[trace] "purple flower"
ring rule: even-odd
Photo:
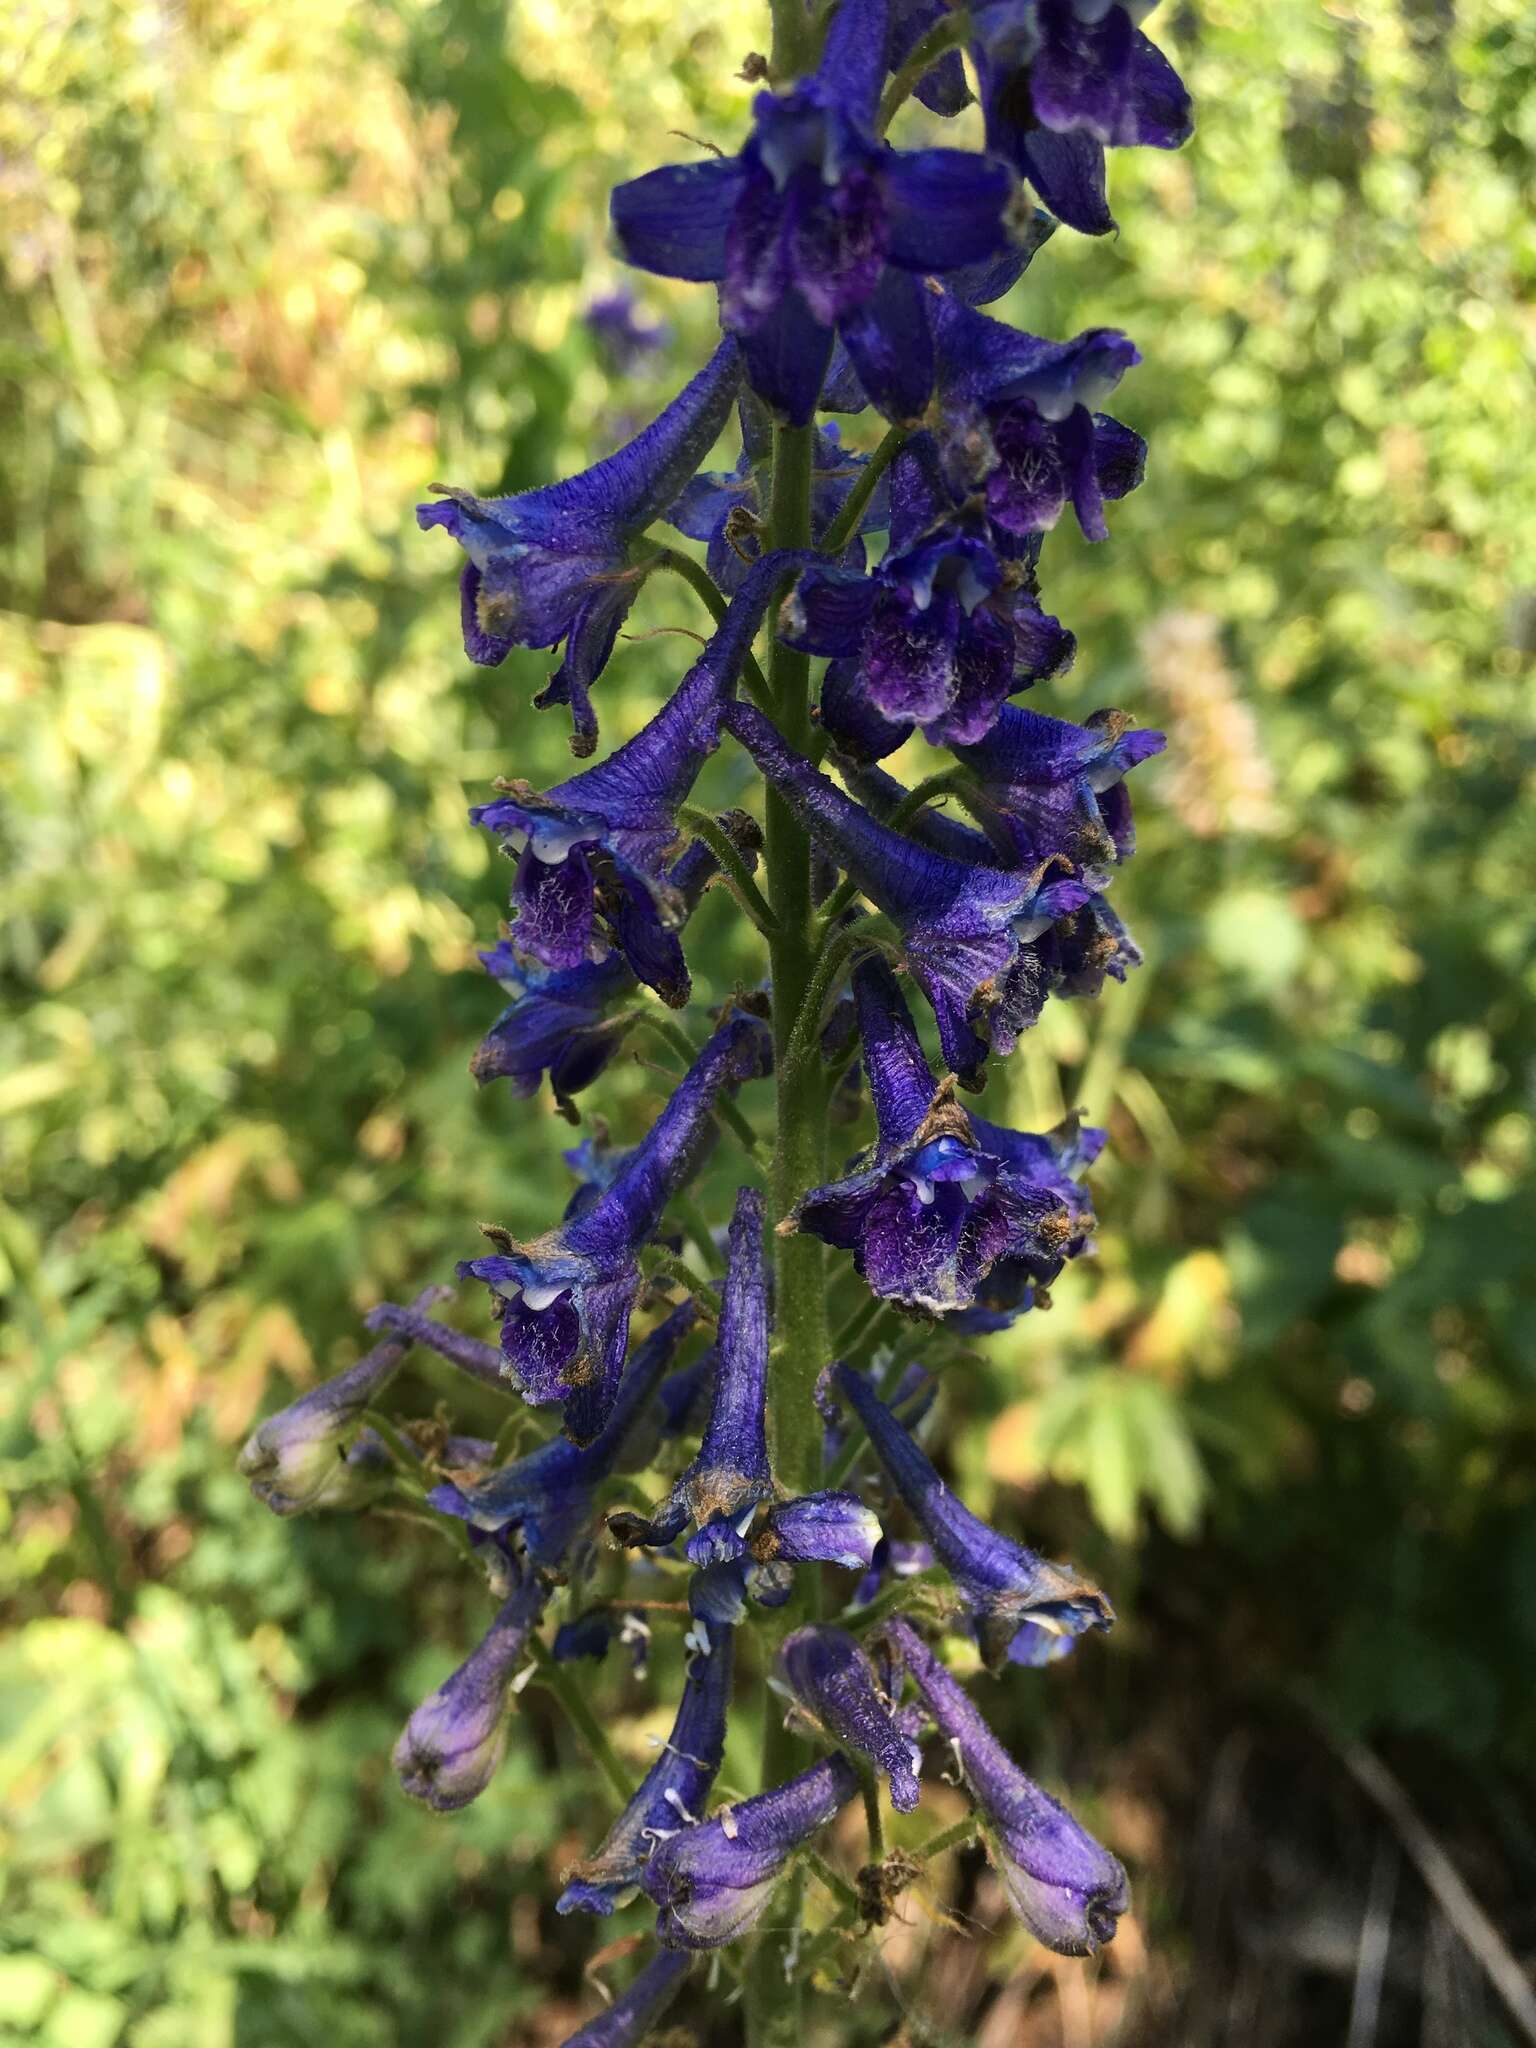
[[[570,1113],[571,1099],[599,1077],[618,1048],[628,1026],[605,1017],[610,1005],[637,989],[638,979],[622,952],[555,971],[518,957],[512,943],[503,938],[494,949],[480,953],[483,964],[514,999],[502,1012],[470,1060],[470,1071],[479,1084],[506,1077],[520,1097],[534,1095],[546,1070],[561,1113]],[[665,872],[666,885],[680,897],[685,921],[718,869],[716,856],[702,840],[693,840]],[[751,870],[762,831],[744,811],[729,811],[717,820]],[[678,955],[685,997],[688,971]]]
[[[1133,344],[1117,330],[1094,329],[1062,344],[1039,339],[977,311],[951,293],[929,300],[937,358],[937,382],[944,406],[941,446],[951,486],[962,497],[980,489],[989,519],[1002,531],[1022,538],[1049,530],[1070,503],[1088,540],[1107,539],[1103,502],[1123,497],[1142,481],[1146,445],[1133,431],[1094,408],[1141,358]]]
[[[645,320],[640,314],[633,293],[623,286],[591,300],[583,314],[584,323],[614,368],[623,374],[634,371],[647,355],[662,347],[668,339],[668,329],[659,322]]]
[[[588,691],[610,656],[618,631],[639,589],[639,573],[628,562],[628,543],[663,513],[707,453],[725,423],[740,380],[741,358],[734,343],[726,339],[696,377],[634,441],[585,472],[545,488],[491,500],[443,485],[441,501],[416,508],[421,529],[442,526],[462,545],[468,558],[460,581],[465,652],[479,666],[496,666],[514,646],[546,648],[565,641],[564,659],[537,703],[569,703],[573,719],[573,752],[591,754],[598,730]]]
[[[1032,566],[1016,541],[1011,554],[988,534],[984,522],[956,511],[937,474],[937,452],[929,435],[904,449],[893,466],[890,545],[879,567],[869,579],[832,566],[805,571],[781,617],[780,633],[788,644],[853,665],[849,682],[884,719],[909,731],[915,723],[933,745],[956,745],[985,736],[1010,693],[1069,668],[1076,650],[1074,637],[1040,609],[1032,585]]]
[[[690,1561],[698,1566],[734,1561],[747,1555],[746,1532],[760,1503],[774,1496],[769,1459],[765,1404],[768,1351],[768,1288],[763,1252],[763,1199],[758,1191],[744,1186],[738,1192],[731,1225],[727,1269],[723,1289],[713,1401],[698,1453],[651,1520],[622,1512],[609,1518],[609,1527],[622,1543],[661,1546],[674,1541],[691,1522],[696,1529],[687,1546]]]
[[[913,1578],[934,1566],[936,1561],[932,1547],[925,1543],[882,1538],[874,1553],[869,1570],[856,1588],[851,1605],[855,1607],[866,1606],[876,1598],[888,1578],[897,1581]]]
[[[391,1333],[351,1366],[260,1423],[238,1455],[237,1468],[250,1482],[253,1496],[279,1516],[287,1517],[323,1508],[349,1505],[371,1493],[381,1471],[367,1451],[356,1460],[349,1459],[347,1439],[356,1434],[361,1417],[397,1372],[411,1346],[411,1337]],[[418,1298],[418,1310],[452,1291],[433,1287]]]
[[[849,1570],[863,1570],[868,1566],[881,1539],[881,1526],[875,1513],[850,1492],[828,1491],[798,1497],[772,1506],[750,1541],[753,1555],[761,1563],[831,1562]]]
[[[611,1405],[624,1355],[630,1311],[640,1288],[637,1250],[652,1236],[670,1199],[685,1185],[714,1136],[713,1107],[722,1091],[767,1071],[770,1056],[767,1030],[759,1020],[742,1011],[730,1010],[642,1142],[634,1148],[614,1183],[582,1214],[524,1247],[498,1233],[496,1253],[461,1264],[460,1276],[484,1280],[492,1291],[508,1375],[526,1399],[535,1404],[558,1400],[566,1403],[565,1426],[576,1443],[588,1443],[599,1433]]]
[[[1167,742],[1161,732],[1134,728],[1128,715],[1111,709],[1093,713],[1083,726],[1007,705],[990,732],[980,741],[955,748],[991,810],[988,822],[1022,865],[1058,854],[1078,866],[1127,858],[1134,849],[1133,817],[1124,779],[1129,770],[1162,751]]]
[[[735,703],[722,722],[748,750],[816,844],[835,858],[859,888],[900,930],[905,960],[935,1012],[945,1059],[964,1086],[979,1086],[988,1045],[974,1026],[984,1027],[998,1052],[1010,1051],[1039,976],[1027,948],[1057,921],[1086,902],[1092,890],[1078,878],[1053,873],[1049,865],[1033,871],[972,864],[923,846],[880,823],[786,745],[774,726],[751,706]],[[1028,987],[1016,995],[1012,982],[1021,973]]]
[[[612,2005],[566,2039],[561,2048],[640,2048],[675,1997],[692,1963],[688,1953],[664,1949],[656,1955]]]
[[[593,1441],[581,1448],[559,1434],[471,1486],[445,1482],[430,1492],[429,1505],[491,1535],[519,1531],[529,1558],[549,1572],[561,1569],[575,1537],[592,1516],[595,1490],[617,1467],[651,1408],[669,1363],[691,1329],[696,1315],[691,1301],[681,1304],[638,1345],[628,1362],[605,1425]]]
[[[733,1665],[733,1631],[726,1626],[715,1630],[707,1650],[693,1658],[670,1736],[659,1757],[597,1851],[569,1871],[556,1909],[564,1915],[578,1910],[607,1916],[640,1881],[645,1863],[658,1843],[702,1820],[704,1805],[722,1762]]]
[[[452,1811],[467,1805],[485,1789],[498,1767],[505,1750],[505,1720],[509,1686],[531,1630],[537,1625],[549,1592],[540,1580],[530,1576],[517,1584],[475,1652],[412,1714],[394,1750],[394,1764],[405,1792],[440,1812]]]
[[[915,1681],[941,1734],[948,1740],[981,1817],[988,1849],[1017,1915],[1038,1939],[1057,1953],[1086,1957],[1114,1938],[1119,1917],[1130,1907],[1129,1887],[1124,1867],[1083,1829],[1064,1808],[1023,1773],[1003,1749],[962,1688],[907,1623],[897,1619],[882,1632]]]
[[[953,1082],[936,1087],[896,978],[882,959],[866,956],[853,973],[866,1068],[878,1126],[877,1145],[843,1179],[809,1191],[791,1211],[794,1225],[853,1255],[856,1268],[876,1295],[937,1316],[970,1306],[980,1283],[999,1260],[1026,1263],[1041,1284],[1057,1276],[1075,1223],[1053,1188],[1034,1178],[1028,1160],[1007,1144],[1015,1135],[972,1118],[954,1098]]]
[[[912,1812],[919,1800],[920,1749],[897,1725],[892,1705],[879,1686],[874,1668],[857,1641],[843,1629],[813,1624],[795,1631],[785,1640],[780,1653],[784,1673],[799,1705],[830,1739],[860,1753],[888,1775],[892,1807],[899,1812]]]
[[[666,1947],[699,1950],[717,1949],[752,1928],[761,1917],[792,1853],[855,1796],[860,1786],[855,1770],[840,1754],[827,1757],[794,1778],[658,1845],[641,1874],[643,1888],[660,1909],[656,1936]]]
[[[1061,1249],[1069,1260],[1092,1251],[1093,1216],[1088,1195],[1078,1176],[1086,1172],[1103,1148],[1107,1135],[1103,1130],[1084,1126],[1075,1114],[1047,1134],[1018,1133],[972,1118],[973,1127],[987,1148],[1009,1163],[1010,1168],[1058,1198],[1071,1220],[1071,1234]],[[1009,1326],[1038,1302],[1049,1303],[1037,1261],[1000,1259],[978,1285],[972,1305],[946,1317],[946,1327],[965,1335],[990,1334]]]
[[[788,568],[811,558],[803,552],[783,551],[758,563],[745,579],[713,636],[670,700],[640,732],[599,764],[540,794],[522,781],[501,782],[501,796],[469,814],[519,856],[511,894],[516,916],[510,935],[514,950],[554,971],[574,969],[601,953],[601,922],[637,976],[676,1008],[686,1002],[690,982],[675,931],[688,914],[686,896],[664,864],[680,836],[676,813],[718,741],[721,717],[772,591]]]
[[[1102,234],[1115,226],[1106,200],[1105,145],[1177,148],[1193,130],[1189,93],[1167,60],[1136,26],[1150,6],[1141,0],[980,0],[972,8],[972,50],[980,83],[988,149],[1008,160],[1031,182],[1044,204],[1065,223],[1087,234]]]
[[[1069,1567],[1055,1564],[1010,1541],[971,1513],[944,1483],[927,1457],[862,1375],[839,1363],[832,1367],[832,1379],[863,1421],[882,1467],[950,1575],[975,1622],[983,1656],[994,1669],[1007,1659],[1021,1629],[1040,1631],[1068,1642],[1088,1628],[1110,1628],[1115,1616],[1104,1594]],[[1026,1637],[1027,1661],[1034,1661],[1035,1637]]]
[[[842,339],[867,396],[892,420],[916,419],[932,392],[933,355],[921,279],[1000,256],[1008,246],[1007,212],[1014,193],[1013,173],[997,159],[940,148],[898,153],[877,137],[874,122],[885,71],[888,0],[844,0],[833,21],[816,75],[783,94],[761,93],[754,103],[754,132],[738,157],[659,169],[616,189],[610,207],[620,248],[631,263],[662,275],[721,284],[721,323],[740,340],[752,389],[793,424],[807,424],[815,412],[836,335]]]
[[[760,487],[761,471],[771,455],[771,426],[757,400],[749,395],[741,401],[742,451],[732,471],[701,473],[690,482],[666,518],[687,537],[707,543],[707,567],[720,588],[730,594],[738,589],[750,565],[760,557],[765,510]],[[816,432],[813,448],[811,532],[817,543],[841,511],[869,457],[842,447],[835,422]],[[880,478],[859,521],[859,534],[884,528],[890,517],[888,482]],[[854,575],[862,571],[866,557],[862,540],[856,535],[839,559]]]

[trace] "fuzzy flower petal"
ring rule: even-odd
[[[462,584],[465,651],[479,665],[497,665],[514,646],[549,647],[569,638],[563,701],[585,704],[585,692],[604,662],[638,585],[626,561],[627,541],[664,513],[718,436],[734,400],[742,369],[739,351],[728,338],[694,379],[633,442],[583,473],[553,485],[510,497],[487,499],[444,485],[440,501],[417,507],[422,530],[441,526],[463,547],[468,558]],[[577,722],[576,751],[590,754],[596,739],[589,707]]]
[[[644,1867],[642,1886],[660,1909],[656,1936],[666,1947],[710,1951],[749,1931],[761,1917],[792,1854],[858,1793],[859,1781],[854,1769],[840,1754],[826,1758],[792,1779],[660,1844]]]
[[[520,1582],[502,1608],[482,1642],[462,1666],[415,1710],[395,1747],[394,1762],[405,1792],[440,1812],[454,1811],[472,1802],[490,1782],[504,1754],[508,1687],[549,1594],[546,1587],[534,1577]]]
[[[883,1633],[913,1678],[941,1734],[948,1739],[982,1819],[988,1847],[1016,1914],[1044,1945],[1064,1955],[1088,1956],[1114,1937],[1119,1919],[1130,1904],[1128,1881],[1122,1865],[1011,1760],[958,1683],[906,1621],[895,1620]]]
[[[783,1671],[799,1705],[831,1739],[865,1756],[889,1777],[892,1806],[899,1812],[911,1812],[918,1804],[921,1752],[896,1724],[891,1703],[881,1692],[873,1665],[853,1636],[836,1627],[815,1625],[795,1630],[785,1641],[780,1652]]]
[[[997,826],[1021,863],[1059,855],[1078,865],[1125,859],[1135,846],[1130,807],[1122,789],[1128,771],[1162,751],[1167,741],[1160,732],[1134,728],[1127,714],[1111,710],[1096,712],[1081,726],[1008,705],[988,734],[975,743],[956,746],[956,753],[995,812]]]

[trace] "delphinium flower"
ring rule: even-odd
[[[689,1561],[700,1568],[825,1561],[861,1569],[867,1565],[880,1534],[878,1521],[856,1497],[830,1492],[783,1500],[770,1465],[766,1401],[770,1338],[767,1277],[763,1257],[763,1201],[755,1189],[740,1189],[731,1225],[729,1259],[723,1293],[712,1402],[697,1455],[650,1517],[623,1510],[609,1516],[609,1530],[626,1545],[669,1547],[692,1525],[686,1548]],[[769,1508],[759,1530],[756,1526],[761,1507]]]
[[[1026,950],[1054,923],[1085,903],[1092,891],[1081,879],[1048,863],[1032,871],[971,864],[923,847],[879,822],[785,743],[774,725],[751,705],[735,703],[723,720],[811,836],[897,927],[906,964],[933,1008],[945,1058],[963,1085],[979,1087],[989,1046],[1003,1053],[1011,1050],[1028,1003],[1019,994],[1020,985],[1032,993],[1037,971]]]
[[[843,1629],[815,1624],[793,1632],[780,1650],[782,1667],[798,1706],[833,1740],[868,1759],[889,1778],[891,1804],[898,1812],[910,1812],[918,1805],[921,1750],[899,1726],[890,1701],[882,1693],[873,1664],[857,1640]]]
[[[750,1930],[763,1915],[790,1859],[859,1792],[857,1771],[839,1754],[833,1754],[789,1780],[661,1843],[644,1866],[642,1886],[660,1909],[656,1933],[665,1946],[699,1950],[719,1948]]]
[[[691,1177],[714,1134],[713,1111],[721,1093],[766,1070],[769,1056],[764,1026],[750,1013],[733,1010],[718,1027],[623,1171],[602,1196],[574,1220],[523,1246],[497,1232],[495,1252],[461,1264],[461,1276],[479,1279],[491,1287],[508,1375],[527,1401],[566,1403],[566,1428],[578,1442],[591,1442],[608,1416],[622,1364],[631,1310],[641,1282],[637,1253],[653,1234],[669,1201]]]
[[[957,1764],[981,1816],[983,1836],[1014,1911],[1045,1946],[1065,1955],[1087,1955],[1114,1938],[1119,1917],[1129,1908],[1129,1886],[1123,1866],[1011,1760],[954,1677],[908,1623],[898,1620],[888,1623],[883,1634],[912,1677]]]
[[[965,1608],[975,1622],[984,1657],[992,1666],[1008,1661],[1033,1663],[1069,1647],[1084,1630],[1109,1628],[1115,1616],[1106,1597],[1072,1568],[1051,1562],[1011,1541],[970,1512],[941,1478],[916,1441],[860,1373],[840,1363],[831,1371],[834,1388],[848,1401],[866,1429],[881,1466],[954,1583]]]
[[[969,1306],[981,1281],[999,1260],[1027,1264],[1042,1283],[1055,1277],[1078,1225],[1053,1188],[1030,1175],[1030,1155],[988,1144],[993,1127],[971,1117],[955,1099],[952,1086],[936,1086],[894,974],[879,956],[862,959],[853,976],[864,1060],[879,1133],[874,1151],[843,1179],[809,1191],[792,1212],[791,1223],[852,1254],[858,1271],[878,1296],[937,1315]]]
[[[708,1647],[694,1654],[672,1730],[652,1768],[599,1847],[569,1871],[556,1907],[561,1913],[584,1912],[607,1916],[639,1882],[653,1849],[680,1829],[698,1824],[723,1756],[734,1656],[734,1630],[719,1625],[711,1632]]]
[[[1054,215],[1083,234],[1106,234],[1114,225],[1106,194],[1105,146],[1180,147],[1192,133],[1190,97],[1170,63],[1139,28],[1154,0],[975,0],[962,19],[979,82],[988,148],[1014,164]],[[942,0],[895,0],[891,68],[906,62],[947,13]],[[948,47],[923,75],[916,94],[936,114],[954,115],[970,100],[958,52]]]
[[[979,310],[1014,289],[1056,225],[1106,229],[1105,147],[1179,142],[1189,127],[1184,89],[1140,30],[1141,0],[837,0],[829,7],[782,0],[740,152],[637,177],[612,196],[618,251],[644,271],[717,286],[722,340],[677,398],[624,449],[567,480],[496,499],[450,489],[418,516],[461,542],[465,649],[488,666],[517,646],[565,649],[540,700],[570,705],[578,755],[597,746],[591,688],[646,577],[674,571],[713,614],[715,630],[647,725],[602,760],[545,791],[508,779],[472,815],[515,857],[509,922],[482,959],[509,995],[472,1067],[570,1118],[642,1028],[687,1069],[646,1129],[619,1094],[566,1155],[578,1187],[526,1243],[501,1230],[459,1272],[487,1286],[499,1342],[433,1317],[432,1294],[369,1312],[379,1343],[359,1364],[259,1426],[241,1460],[277,1512],[384,1500],[434,1518],[498,1602],[484,1640],[411,1717],[395,1755],[405,1789],[448,1812],[491,1788],[514,1697],[537,1685],[616,1795],[563,1880],[564,1914],[654,1906],[657,1952],[568,2048],[638,2048],[702,1951],[753,1938],[738,1969],[748,2048],[797,2032],[818,1973],[882,1922],[926,1854],[915,1835],[887,1852],[877,1773],[905,1830],[924,1805],[919,1740],[931,1722],[958,1764],[999,1876],[1024,1923],[1057,1952],[1084,1955],[1111,1938],[1128,1899],[1124,1870],[1010,1760],[909,1618],[977,1641],[984,1664],[1012,1687],[1114,1620],[1101,1590],[971,1513],[921,1444],[972,1344],[1045,1302],[1062,1265],[1093,1250],[1087,1175],[1105,1137],[1075,1114],[1050,1131],[1012,1130],[963,1106],[1055,998],[1093,995],[1140,960],[1109,894],[1135,843],[1127,776],[1163,744],[1119,709],[1060,719],[1046,689],[1075,658],[1075,634],[1046,608],[1056,526],[1105,541],[1108,506],[1141,483],[1146,449],[1132,426],[1101,409],[1140,354],[1116,327],[1045,340]],[[683,1681],[653,1725],[671,1730],[637,1789],[596,1699],[679,1668]],[[473,1418],[390,1419],[377,1406],[414,1343],[471,1383]],[[980,89],[986,148],[907,150],[885,138],[909,93],[946,115],[967,101],[966,61]],[[687,920],[717,876],[768,956],[725,986]],[[761,1777],[721,1788],[733,1696],[756,1701]],[[862,1788],[869,1849],[853,1883],[830,1868],[846,1844],[819,1837]],[[623,351],[651,345],[626,296],[592,306],[591,325]],[[869,1106],[870,1141],[841,1171],[828,1142]],[[950,758],[919,782],[898,756],[916,734]],[[907,982],[934,1012],[941,1068],[930,1067]],[[811,1940],[805,1871],[836,1904]],[[750,1082],[772,1078],[772,1135]]]
[[[421,528],[442,527],[463,547],[468,558],[460,580],[464,651],[476,665],[497,666],[515,646],[546,648],[565,642],[564,658],[539,701],[571,706],[574,752],[591,754],[598,734],[589,691],[611,654],[620,628],[637,595],[643,572],[628,560],[629,543],[664,512],[708,451],[729,416],[741,374],[740,354],[728,339],[671,404],[630,444],[578,476],[535,491],[489,500],[455,487],[439,486],[439,501],[417,507]]]
[[[890,545],[875,574],[866,578],[843,567],[809,569],[800,578],[779,628],[789,644],[848,663],[848,681],[883,718],[906,729],[918,724],[931,744],[956,746],[985,737],[1008,695],[1070,667],[1076,643],[1059,621],[1043,612],[1034,593],[1024,546],[953,500],[938,473],[938,452],[930,436],[920,435],[909,442],[892,467]]]
[[[480,955],[486,969],[514,999],[495,1021],[471,1059],[470,1071],[480,1084],[506,1077],[520,1097],[533,1095],[546,1071],[558,1106],[567,1114],[574,1114],[572,1098],[596,1081],[614,1056],[635,1018],[609,1013],[641,984],[624,953],[616,950],[554,970],[530,958],[520,958],[510,936]],[[716,854],[706,842],[696,838],[663,873],[666,889],[678,899],[684,925],[720,868]],[[761,839],[760,827],[742,811],[724,812],[716,821],[751,873]]]
[[[790,552],[763,560],[745,578],[718,629],[668,702],[643,729],[603,762],[542,793],[519,781],[502,782],[497,799],[472,810],[471,817],[518,857],[511,895],[515,918],[509,934],[513,950],[552,970],[575,969],[612,944],[624,957],[633,973],[675,1007],[686,1003],[690,983],[676,931],[688,914],[687,896],[664,865],[682,835],[676,814],[719,740],[721,718],[773,587],[799,558]]]
[[[932,345],[926,322],[921,278],[985,260],[1006,249],[1014,178],[1000,160],[947,149],[895,150],[875,131],[889,23],[886,0],[844,0],[834,16],[816,73],[786,94],[760,93],[754,105],[754,131],[740,155],[654,171],[617,188],[610,204],[617,241],[627,260],[658,274],[721,285],[721,322],[740,339],[752,387],[769,405],[798,426],[812,419],[837,334],[846,347],[870,400],[891,419],[912,420],[922,412],[932,387]]]

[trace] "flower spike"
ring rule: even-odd
[[[639,1882],[646,1862],[656,1846],[680,1828],[697,1825],[722,1760],[733,1665],[733,1633],[729,1626],[710,1630],[709,1648],[693,1659],[671,1733],[659,1757],[597,1851],[569,1871],[556,1909],[563,1914],[580,1911],[607,1916]]]
[[[527,1401],[564,1401],[567,1433],[578,1443],[591,1442],[607,1419],[624,1354],[629,1316],[641,1282],[636,1253],[654,1232],[670,1199],[688,1182],[714,1137],[713,1108],[721,1093],[769,1070],[770,1048],[766,1026],[746,1012],[732,1010],[720,1024],[640,1145],[634,1148],[614,1183],[582,1214],[524,1247],[497,1232],[497,1252],[461,1264],[459,1276],[480,1279],[491,1288],[508,1375]]]
[[[644,1867],[641,1884],[658,1907],[657,1937],[667,1947],[700,1951],[718,1948],[750,1930],[761,1917],[793,1852],[857,1794],[860,1780],[844,1757],[833,1754],[792,1779],[660,1844]]]
[[[899,1812],[911,1812],[919,1801],[920,1748],[898,1727],[890,1702],[882,1695],[874,1667],[854,1637],[836,1627],[813,1625],[792,1632],[780,1650],[783,1669],[799,1706],[834,1740],[866,1757],[889,1777],[892,1807]]]
[[[639,574],[627,562],[628,541],[663,514],[714,443],[727,419],[740,381],[742,358],[729,338],[678,396],[633,442],[581,474],[538,490],[492,500],[442,485],[440,501],[416,508],[421,529],[445,528],[469,556],[461,578],[464,648],[471,662],[497,666],[514,646],[549,647],[565,641],[565,657],[540,702],[570,704],[574,723],[573,752],[588,756],[596,745],[597,725],[589,694],[639,589]]]
[[[1111,1627],[1115,1614],[1104,1594],[1069,1567],[1055,1564],[1010,1541],[971,1513],[944,1483],[921,1448],[861,1375],[840,1362],[832,1368],[832,1380],[863,1421],[882,1467],[953,1580],[975,1623],[984,1659],[994,1669],[1013,1656],[1018,1637],[1028,1630],[1015,1661],[1035,1661],[1041,1631],[1060,1641],[1062,1655],[1084,1629]]]
[[[897,1618],[881,1632],[912,1676],[941,1734],[948,1739],[982,1819],[987,1845],[1016,1914],[1044,1945],[1061,1954],[1086,1957],[1114,1938],[1119,1917],[1130,1907],[1129,1886],[1123,1866],[1011,1760],[963,1690],[909,1624]]]

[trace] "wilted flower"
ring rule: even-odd
[[[497,666],[514,646],[551,647],[565,640],[565,657],[538,702],[571,705],[574,752],[591,754],[598,730],[588,691],[610,656],[621,624],[637,595],[642,572],[628,563],[628,542],[661,516],[700,464],[729,416],[742,370],[736,343],[727,339],[677,398],[631,443],[585,472],[543,489],[491,500],[443,485],[441,501],[417,507],[421,528],[444,527],[469,556],[461,580],[464,650],[475,664]]]
[[[932,355],[921,278],[1000,255],[1009,241],[1004,215],[1014,190],[1011,172],[996,159],[943,149],[896,152],[876,135],[874,123],[884,71],[888,26],[887,0],[845,0],[833,19],[816,74],[785,94],[760,93],[754,104],[754,132],[739,156],[657,170],[615,189],[610,208],[619,245],[630,262],[661,275],[720,283],[722,324],[740,338],[753,390],[796,425],[812,418],[837,335],[841,336],[869,399],[892,419],[914,419],[927,403],[932,381]]]
[[[668,1947],[701,1950],[716,1949],[750,1930],[761,1917],[792,1853],[857,1794],[859,1782],[853,1767],[840,1754],[827,1757],[794,1778],[660,1844],[644,1868],[641,1884],[659,1908],[657,1938]]]
[[[1024,1774],[1003,1749],[961,1687],[909,1625],[898,1618],[882,1631],[914,1679],[942,1735],[947,1739],[981,1816],[985,1839],[1015,1912],[1040,1941],[1060,1954],[1083,1956],[1112,1940],[1131,1898],[1123,1866],[1082,1828],[1065,1809]]]
[[[863,1422],[882,1467],[949,1574],[975,1623],[984,1658],[994,1668],[1009,1658],[1021,1631],[1029,1630],[1016,1661],[1037,1662],[1041,1631],[1069,1650],[1072,1639],[1088,1628],[1110,1628],[1115,1616],[1105,1595],[1070,1567],[1053,1563],[1003,1536],[969,1511],[944,1483],[926,1455],[861,1374],[840,1363],[832,1367],[832,1380]]]
[[[548,1597],[548,1587],[531,1575],[517,1584],[482,1641],[464,1664],[414,1711],[395,1747],[394,1764],[405,1792],[438,1811],[452,1811],[467,1805],[487,1787],[505,1751],[505,1722],[509,1687],[531,1631],[537,1625]]]
[[[881,1691],[873,1665],[855,1638],[835,1626],[813,1625],[792,1632],[780,1649],[782,1668],[799,1706],[835,1741],[863,1755],[889,1777],[892,1807],[901,1812],[913,1811],[919,1800],[920,1749],[897,1725],[891,1702]]]

